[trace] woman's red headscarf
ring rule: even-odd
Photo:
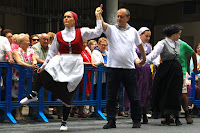
[[[75,22],[75,27],[77,25],[78,21],[78,15],[72,11],[68,11],[71,12],[74,18]]]

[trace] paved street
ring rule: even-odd
[[[160,126],[160,119],[149,119],[149,124],[142,125],[142,127],[138,129],[134,129],[130,127],[132,127],[132,123],[130,118],[118,118],[117,121],[117,128],[115,129],[102,129],[103,125],[107,122],[106,121],[93,118],[82,119],[78,118],[70,118],[68,122],[68,126],[69,128],[68,132],[75,133],[108,133],[106,132],[113,133],[133,133],[131,132],[138,133],[191,133],[199,133],[200,127],[200,118],[194,118],[194,124],[188,125],[183,117],[181,120],[182,124],[183,122],[183,126],[174,126],[176,125],[168,126]],[[56,119],[56,120],[46,123],[38,121],[39,122],[31,121],[24,121],[20,122],[17,124],[11,124],[7,122],[0,123],[0,133],[55,133],[59,132],[60,124],[60,120]]]

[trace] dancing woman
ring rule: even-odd
[[[170,125],[170,115],[172,114],[174,115],[176,120],[175,121],[176,125],[179,126],[183,124],[179,121],[179,112],[181,108],[181,96],[183,81],[183,77],[182,68],[178,60],[180,53],[180,42],[179,44],[178,40],[180,37],[182,31],[181,28],[176,25],[171,25],[165,28],[164,27],[163,32],[166,36],[166,38],[158,42],[155,46],[153,51],[148,55],[147,54],[147,58],[146,62],[150,62],[157,58],[160,55],[162,62],[159,66],[159,67],[156,73],[152,89],[152,108],[154,112],[158,112],[163,113],[165,114],[166,120],[163,124],[164,125]]]
[[[78,21],[78,17],[76,13],[69,11],[65,12],[63,20],[64,25],[65,29],[57,33],[52,43],[46,59],[43,65],[38,69],[38,73],[40,73],[40,78],[37,80],[41,80],[44,87],[52,92],[63,104],[63,118],[60,129],[62,131],[67,131],[68,128],[66,124],[67,119],[70,112],[71,106],[76,95],[77,89],[81,80],[83,76],[84,69],[83,60],[81,54],[83,47],[83,40],[88,40],[99,37],[102,32],[102,22],[100,19],[102,11],[102,7],[98,7],[95,12],[97,22],[97,26],[93,29],[85,28],[80,28],[76,29],[75,27]],[[34,91],[27,97],[26,97],[19,102],[22,104],[27,104],[34,101],[37,101],[37,95],[40,88],[36,87],[38,90]],[[60,55],[57,53],[60,52]]]

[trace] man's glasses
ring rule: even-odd
[[[50,40],[46,38],[42,38],[44,42],[45,41],[49,41]]]
[[[100,45],[105,47],[109,45],[106,44],[100,44]]]
[[[34,41],[39,41],[39,39],[31,39]]]

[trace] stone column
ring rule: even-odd
[[[106,21],[104,21],[110,24],[115,24],[116,22],[116,16],[118,15],[116,15],[118,8],[118,0],[106,0]]]

